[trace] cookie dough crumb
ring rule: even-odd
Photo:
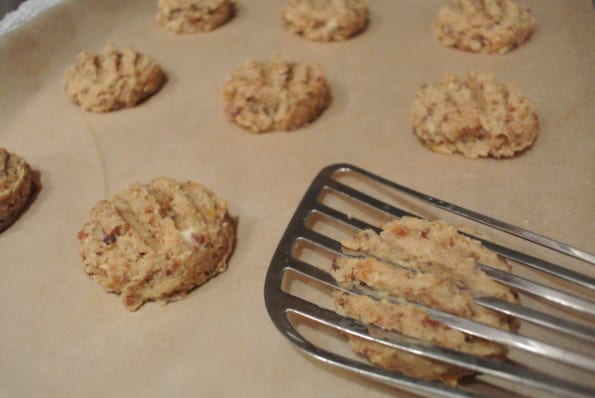
[[[367,27],[369,19],[369,12],[366,0],[290,0],[288,4],[282,11],[282,21],[287,29],[310,40],[323,42],[338,41],[346,40],[359,33]]]
[[[211,31],[224,24],[234,15],[235,9],[234,3],[230,0],[159,0],[156,19],[159,24],[168,30],[178,34],[194,33]]]
[[[229,119],[244,128],[252,132],[257,133],[279,130],[289,131],[302,127],[316,119],[329,105],[331,101],[331,95],[329,86],[320,65],[289,61],[278,55],[265,62],[255,61],[248,61],[240,68],[234,72],[224,86],[223,93],[224,109]]]
[[[23,158],[15,154],[9,152],[4,148],[0,147],[0,231],[4,230],[15,220],[25,207],[31,195],[33,186],[33,181],[31,168]]]
[[[476,261],[510,272],[510,267],[503,258],[483,247],[480,242],[459,233],[456,228],[443,221],[429,221],[411,217],[404,217],[385,224],[380,233],[369,230],[360,231],[353,239],[342,242],[344,251],[357,257],[342,256],[335,259],[331,272],[341,287],[348,289],[358,288],[374,292],[375,299],[364,295],[351,295],[338,290],[333,293],[337,312],[366,324],[428,342],[446,348],[486,358],[504,359],[507,353],[505,346],[466,334],[432,318],[425,307],[430,307],[453,314],[506,331],[517,332],[520,323],[511,317],[477,305],[467,287],[471,286],[483,296],[488,296],[519,304],[518,293],[513,289],[494,281],[478,268]],[[458,379],[471,371],[350,336],[349,342],[352,349],[374,363],[384,368],[398,371],[413,377],[443,381],[450,384],[456,384]]]
[[[88,111],[97,112],[107,112],[135,106],[155,93],[162,87],[166,79],[165,75],[160,66],[151,58],[139,53],[130,47],[121,51],[117,49],[115,45],[108,45],[101,54],[82,52],[78,57],[78,63],[66,70],[65,93],[73,102]]]
[[[439,10],[437,18],[433,26],[434,37],[443,45],[471,52],[504,54],[523,44],[531,35],[535,26],[535,21],[529,9],[521,6],[514,0],[451,0]]]
[[[423,85],[419,90],[413,104],[411,115],[413,130],[423,144],[436,152],[444,154],[460,153],[469,158],[488,157],[500,158],[512,156],[530,147],[537,137],[539,126],[538,118],[533,104],[519,93],[515,86],[510,83],[499,84],[491,73],[471,72],[462,79],[451,74],[445,74],[440,83]]]
[[[161,176],[147,184],[134,184],[108,200],[101,201],[92,209],[88,220],[78,234],[81,255],[84,271],[108,292],[119,293],[127,310],[135,311],[147,301],[153,300],[163,304],[185,298],[190,290],[205,283],[211,278],[227,269],[227,262],[233,248],[235,236],[234,226],[227,209],[227,203],[204,186],[190,181],[181,183]]]

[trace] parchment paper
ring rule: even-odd
[[[233,21],[211,33],[180,36],[165,31],[154,22],[155,1],[79,0],[57,6],[18,30],[0,38],[0,145],[25,157],[40,172],[43,189],[28,211],[0,237],[0,396],[13,397],[197,396],[206,397],[388,397],[396,391],[328,367],[302,356],[272,327],[263,304],[264,276],[275,246],[306,187],[322,166],[347,161],[418,190],[595,252],[595,141],[593,137],[595,92],[594,65],[595,15],[590,1],[524,0],[533,10],[539,27],[528,44],[505,56],[475,55],[441,47],[432,38],[429,27],[442,1],[370,1],[371,23],[365,34],[344,43],[319,44],[292,35],[281,28],[279,13],[285,1],[238,1],[239,10]],[[164,307],[151,303],[130,314],[116,296],[107,294],[81,271],[76,234],[94,203],[137,181],[147,181],[159,175],[199,181],[229,200],[231,213],[239,218],[237,247],[228,271],[193,292],[187,299]],[[534,147],[514,160],[475,160],[435,154],[420,145],[409,127],[409,109],[418,86],[438,80],[443,72],[465,73],[473,68],[494,72],[501,81],[512,81],[537,105],[542,129]],[[225,120],[219,93],[227,75],[249,58],[260,59],[279,53],[304,61],[321,63],[330,81],[334,99],[330,108],[311,127],[288,133],[251,134]],[[119,45],[131,45],[161,62],[170,79],[161,92],[137,108],[106,114],[88,114],[69,102],[62,92],[63,72],[81,50],[99,50],[111,40]]]

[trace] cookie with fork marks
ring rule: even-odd
[[[349,241],[342,242],[345,252],[359,257],[340,257],[335,260],[332,269],[333,276],[341,286],[347,289],[356,288],[365,292],[372,292],[371,296],[345,293],[337,291],[333,293],[337,312],[366,324],[443,347],[483,357],[504,359],[508,351],[504,346],[460,332],[433,318],[423,307],[430,307],[507,331],[517,332],[519,325],[517,320],[478,305],[473,300],[472,291],[513,303],[519,303],[517,291],[493,281],[477,266],[476,262],[484,263],[505,271],[511,271],[505,260],[482,246],[480,242],[459,233],[456,228],[443,221],[428,221],[411,217],[404,217],[385,225],[380,233],[369,230],[362,231]],[[349,337],[349,343],[353,350],[381,367],[402,372],[410,376],[443,381],[454,385],[460,377],[471,372],[458,367],[387,347],[355,337]]]
[[[25,207],[31,195],[33,188],[33,182],[32,171],[28,163],[22,157],[10,152],[4,148],[0,147],[0,231],[7,229],[19,215]]]
[[[233,222],[228,212],[226,202],[209,189],[195,182],[178,182],[169,178],[159,177],[146,184],[136,183],[109,199],[100,201],[90,212],[89,218],[78,234],[83,270],[108,292],[119,294],[126,308],[134,312],[147,301],[156,301],[163,304],[184,298],[193,289],[225,270],[234,245],[235,233]]]

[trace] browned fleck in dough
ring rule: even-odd
[[[462,79],[451,74],[445,74],[440,83],[423,85],[419,90],[414,101],[411,114],[413,130],[422,143],[434,151],[445,154],[460,153],[469,158],[486,157],[502,158],[512,156],[530,147],[536,139],[539,128],[539,121],[533,104],[519,93],[516,87],[510,83],[499,84],[492,74],[478,72],[471,72]]]
[[[105,291],[120,294],[123,302],[128,310],[135,311],[147,301],[154,300],[163,304],[185,298],[190,290],[201,285],[227,268],[227,262],[233,248],[235,236],[234,226],[227,209],[227,203],[204,186],[190,181],[181,183],[161,176],[147,184],[134,184],[108,200],[102,200],[91,211],[88,220],[78,234],[83,268]]]
[[[440,10],[433,26],[434,37],[443,45],[471,52],[504,54],[523,44],[531,35],[535,26],[535,21],[529,9],[521,6],[514,0],[450,0]]]
[[[26,161],[21,157],[9,152],[4,148],[0,147],[0,232],[8,227],[22,211],[31,195],[33,184],[32,172],[30,167]]]
[[[255,61],[246,62],[242,67],[234,71],[224,86],[223,93],[224,109],[229,119],[244,128],[256,133],[278,130],[288,131],[300,128],[315,120],[329,105],[331,101],[330,88],[320,65],[289,61],[277,56],[265,62]]]
[[[282,11],[282,19],[285,26],[289,31],[302,36],[310,40],[323,42],[347,40],[365,29],[369,21],[369,12],[366,0],[290,0],[288,4]]]
[[[380,299],[374,299],[365,295],[353,295],[337,291],[333,293],[338,313],[357,320],[367,325],[371,325],[447,348],[483,357],[504,359],[508,351],[504,346],[465,334],[433,319],[424,308],[413,304],[417,303],[501,329],[516,332],[519,326],[518,321],[497,312],[485,308],[475,303],[468,289],[514,303],[518,303],[518,295],[513,289],[495,282],[476,266],[476,262],[481,262],[509,272],[510,268],[505,260],[482,246],[480,242],[460,234],[454,227],[443,221],[428,221],[411,217],[405,217],[385,224],[380,234],[368,229],[358,233],[353,240],[342,242],[345,252],[359,257],[339,257],[333,262],[332,272],[338,283],[346,289],[359,288],[371,289]],[[351,336],[349,340],[352,349],[383,368],[399,371],[410,376],[443,381],[454,385],[461,376],[472,372],[458,367],[394,349]]]
[[[135,106],[158,91],[165,84],[166,77],[160,66],[152,59],[130,48],[120,51],[113,45],[108,45],[101,54],[82,52],[78,57],[78,63],[66,70],[65,93],[74,103],[79,105],[85,110],[95,112],[107,112]]]
[[[159,0],[156,18],[158,23],[168,30],[178,34],[194,33],[211,31],[224,24],[234,15],[235,9],[234,1],[228,0]]]

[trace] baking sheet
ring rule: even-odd
[[[539,27],[528,44],[505,56],[474,55],[444,48],[434,42],[428,28],[441,1],[372,1],[370,28],[359,37],[343,43],[315,44],[283,31],[278,14],[285,1],[238,1],[238,14],[230,23],[208,34],[175,36],[154,23],[155,1],[79,0],[57,6],[11,34],[0,38],[0,145],[25,157],[41,174],[42,190],[27,212],[8,230],[0,235],[0,395],[9,397],[118,396],[301,396],[392,397],[396,391],[325,366],[298,353],[274,328],[265,311],[262,294],[265,273],[276,244],[306,187],[319,169],[334,162],[350,162],[415,189],[595,252],[595,141],[593,137],[595,93],[594,60],[595,15],[590,1],[523,1],[533,9]],[[107,295],[81,271],[76,235],[93,204],[130,184],[162,175],[202,182],[229,200],[231,213],[239,218],[237,246],[228,271],[193,292],[186,300],[162,307],[151,302],[135,313],[128,313],[115,295]],[[419,85],[437,81],[445,70],[461,74],[473,69],[493,71],[501,81],[514,81],[523,93],[536,103],[542,128],[534,148],[512,160],[471,159],[434,154],[419,144],[408,124],[409,107]],[[251,134],[225,120],[219,95],[226,76],[248,58],[261,59],[280,53],[297,60],[322,63],[333,92],[333,105],[311,127],[288,133]],[[63,72],[81,50],[99,50],[109,42],[132,46],[160,61],[170,79],[161,92],[137,108],[106,114],[88,114],[70,103],[62,93]]]

